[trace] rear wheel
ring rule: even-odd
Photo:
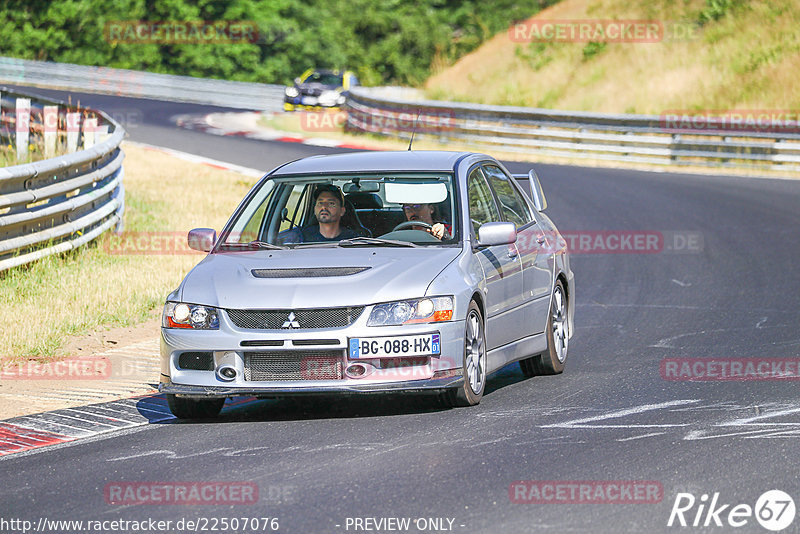
[[[463,367],[464,382],[461,387],[448,390],[445,394],[445,404],[451,406],[471,406],[476,405],[480,402],[484,392],[486,383],[486,351],[484,322],[478,305],[472,300],[468,310],[465,328]]]
[[[168,405],[173,415],[180,419],[207,419],[216,417],[220,412],[225,401],[224,397],[220,398],[206,399],[196,399],[183,397],[179,397],[173,394],[166,395]]]
[[[546,330],[548,349],[540,355],[533,356],[520,361],[520,367],[524,375],[528,377],[539,375],[548,375],[559,374],[563,372],[567,356],[569,337],[569,326],[567,314],[567,299],[565,290],[561,280],[557,280],[553,292]]]

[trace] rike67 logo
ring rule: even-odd
[[[668,527],[676,526],[683,527],[689,526],[696,527],[723,527],[736,528],[751,524],[753,518],[765,529],[776,532],[785,529],[793,523],[796,513],[795,503],[791,496],[780,490],[769,490],[758,497],[754,507],[743,503],[735,505],[723,502],[720,498],[720,493],[716,492],[711,496],[703,493],[698,500],[692,493],[678,493],[673,504],[667,524]]]

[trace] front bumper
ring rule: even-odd
[[[278,396],[306,394],[347,393],[381,393],[404,392],[420,392],[445,389],[461,386],[464,380],[463,376],[456,376],[444,378],[385,383],[373,383],[355,384],[351,383],[316,385],[307,385],[303,387],[291,387],[286,385],[250,387],[226,387],[198,386],[174,384],[166,377],[161,376],[163,381],[158,385],[161,393],[173,394],[183,396],[208,398],[238,396]]]
[[[338,110],[341,108],[341,104],[335,103],[329,105],[325,105],[317,102],[313,104],[303,103],[302,101],[302,97],[284,97],[284,111],[294,111],[298,110],[311,111],[334,110]]]
[[[161,376],[159,390],[164,393],[200,397],[222,397],[243,395],[264,396],[278,396],[300,394],[418,391],[457,387],[463,383],[464,320],[401,326],[365,327],[367,312],[351,327],[305,330],[252,330],[237,328],[223,311],[220,315],[220,330],[202,331],[161,328]],[[438,333],[441,341],[440,355],[373,359],[367,358],[352,358],[348,351],[349,339],[388,336],[410,336]],[[276,379],[248,377],[247,360],[255,354],[266,359],[270,353],[289,360],[310,362],[302,379]],[[201,352],[212,353],[213,363],[207,370],[182,368],[180,362],[181,353]],[[320,352],[325,353],[325,360],[340,366],[341,373],[337,378],[320,372],[312,365]],[[235,379],[225,380],[215,373],[221,366],[231,366],[238,371]],[[364,365],[367,371],[362,377],[346,372],[353,365]],[[325,341],[325,345],[315,345],[312,340]]]

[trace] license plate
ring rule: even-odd
[[[432,334],[405,336],[397,336],[362,338],[350,338],[349,343],[349,359],[381,358],[388,357],[435,355],[440,354],[440,333]]]
[[[318,98],[316,97],[304,96],[306,97],[302,97],[302,104],[307,105],[317,105],[318,102]]]

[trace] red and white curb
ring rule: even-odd
[[[172,118],[179,127],[195,130],[214,135],[225,136],[238,136],[257,140],[296,143],[313,146],[362,150],[375,150],[375,148],[351,143],[347,143],[340,140],[316,137],[309,137],[272,130],[257,126],[257,121],[262,116],[260,112],[237,112],[233,113],[216,113],[201,115],[180,115]]]
[[[147,395],[78,407],[61,409],[48,412],[17,417],[0,422],[0,458],[18,453],[113,433],[121,430],[134,428],[175,419],[168,407],[164,395]],[[228,399],[223,410],[249,403],[257,400],[252,397],[242,397],[235,400]]]
[[[235,164],[172,149],[131,141],[125,141],[125,143],[145,149],[170,155],[179,159],[189,162],[203,164],[218,169],[232,171],[249,177],[260,178],[265,175],[265,171],[246,167]]]
[[[144,396],[79,407],[62,409],[44,413],[17,417],[0,422],[0,457],[30,450],[87,438],[124,429],[133,428],[174,418],[166,404],[166,399],[162,396]]]

